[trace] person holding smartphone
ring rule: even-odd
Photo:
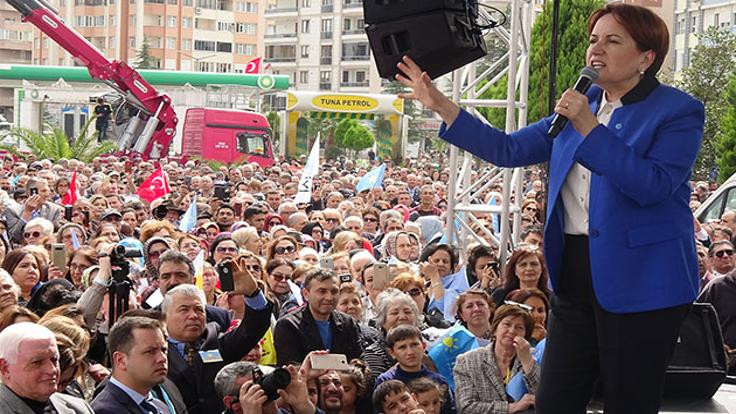
[[[25,202],[17,208],[7,208],[5,212],[8,235],[14,243],[22,244],[24,239],[23,234],[24,228],[27,222],[34,218],[41,217],[46,219],[53,223],[58,223],[63,217],[63,208],[49,201],[52,193],[48,183],[44,179],[38,178],[30,178],[25,185],[26,192],[29,196]]]

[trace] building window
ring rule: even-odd
[[[234,26],[234,23],[225,22],[223,21],[217,21],[217,31],[232,31]]]
[[[347,31],[351,30],[351,20],[349,19],[344,19],[343,30]]]
[[[300,71],[299,76],[299,82],[302,84],[307,84],[309,81],[309,71]]]
[[[302,0],[302,6],[303,8],[307,8],[311,7],[311,0]]]
[[[321,32],[324,33],[331,33],[332,31],[332,26],[333,20],[331,19],[322,19],[321,24]]]
[[[181,24],[183,26],[181,27],[186,29],[191,27],[192,23],[192,18],[188,17],[182,17]]]
[[[300,46],[300,56],[303,58],[308,58],[309,56],[309,46],[307,45],[304,45]]]
[[[366,72],[364,71],[357,71],[355,75],[355,82],[358,83],[362,83],[366,81]]]
[[[109,24],[111,27],[115,27],[116,25],[116,16],[114,15],[109,15]]]
[[[177,5],[177,0],[167,0],[167,3],[170,5]]]
[[[176,16],[167,16],[167,23],[168,27],[176,27]]]
[[[195,40],[194,45],[194,50],[201,51],[215,51],[215,42],[211,41]]]
[[[183,50],[187,50],[187,51],[192,49],[192,41],[189,39],[183,39],[181,49]]]
[[[258,8],[258,4],[254,2],[238,2],[237,5],[237,12],[252,13],[257,13]]]
[[[719,25],[719,17],[720,17],[719,13],[715,13],[714,15],[713,26],[718,27]]]
[[[340,82],[347,83],[349,82],[349,71],[342,71],[342,81]]]
[[[697,18],[696,16],[692,16],[691,19],[691,24],[690,31],[691,33],[695,33],[696,30]]]
[[[257,25],[252,23],[237,23],[235,27],[236,34],[237,33],[239,33],[251,35],[255,35],[257,30]]]
[[[305,19],[301,21],[301,33],[309,33],[310,29],[310,24],[309,26],[310,21],[309,19]]]
[[[320,82],[330,82],[331,80],[331,76],[332,72],[330,71],[320,71]]]
[[[185,6],[189,7],[193,6],[193,0],[183,0],[183,6]]]
[[[176,49],[176,38],[174,37],[167,37],[166,40],[166,48],[169,49]]]

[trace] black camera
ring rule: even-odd
[[[287,369],[279,367],[269,374],[265,376],[259,367],[253,370],[253,383],[259,385],[263,390],[269,401],[274,401],[279,398],[278,390],[287,388],[291,381],[291,375]]]
[[[229,185],[226,181],[214,181],[213,193],[214,197],[223,201],[228,202],[230,198]]]
[[[498,272],[500,268],[498,262],[492,261],[494,262],[491,262],[487,263],[485,267],[490,269],[496,272]]]
[[[349,274],[342,274],[344,275],[339,275],[340,284],[341,283],[347,283],[352,282],[352,276]]]
[[[159,220],[163,220],[166,216],[168,211],[168,209],[165,205],[161,205],[155,208],[154,208],[152,212],[154,217]]]
[[[110,260],[112,268],[112,273],[113,279],[117,282],[127,281],[130,270],[130,263],[126,260],[129,258],[137,258],[142,257],[142,253],[138,249],[127,247],[118,243],[110,254]]]

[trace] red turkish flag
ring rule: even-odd
[[[78,194],[76,188],[76,183],[77,173],[76,169],[73,173],[68,189],[66,193],[61,200],[61,205],[65,206],[69,205],[73,206],[77,202]]]
[[[137,195],[150,203],[155,200],[171,192],[171,190],[167,179],[160,165],[141,185],[137,191]]]
[[[246,74],[258,74],[260,73],[260,69],[261,59],[259,56],[258,58],[251,60],[246,66],[244,72]]]

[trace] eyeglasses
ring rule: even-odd
[[[533,311],[533,307],[529,305],[520,303],[513,301],[509,300],[505,300],[504,303],[506,305],[516,306],[528,312],[532,312]]]
[[[339,221],[339,219],[333,218],[327,218],[325,219],[327,222],[334,223],[338,223]]]
[[[234,253],[238,252],[238,248],[236,247],[230,247],[220,246],[215,249],[216,252],[221,253]]]
[[[291,246],[276,247],[274,250],[275,253],[280,255],[283,254],[288,253],[292,253],[296,251],[295,247],[290,245]]]
[[[724,256],[728,256],[730,257],[734,255],[734,250],[728,249],[724,249],[726,250],[721,250],[714,253],[715,256],[719,258],[723,258]]]
[[[284,281],[290,279],[290,275],[281,274],[277,273],[274,273],[270,275],[272,278],[278,282]]]
[[[423,291],[419,288],[413,288],[405,292],[412,297],[417,297],[422,295],[423,293]]]
[[[165,252],[165,250],[163,251],[153,251],[149,252],[149,257],[152,258],[157,258]]]
[[[260,265],[246,265],[243,267],[252,272],[255,272],[260,273],[262,269]]]
[[[31,232],[25,232],[24,234],[24,238],[37,238],[41,236],[41,232],[39,231],[35,231]]]
[[[366,222],[377,222],[378,220],[376,218],[370,217],[364,217],[363,221]]]

